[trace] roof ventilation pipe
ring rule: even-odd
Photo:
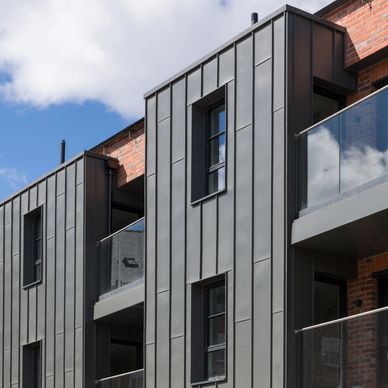
[[[252,14],[251,12],[251,25],[253,25],[257,23],[258,21],[258,14],[257,12],[253,12]]]
[[[65,140],[61,140],[60,147],[60,164],[63,164],[65,161],[65,156],[66,144]]]

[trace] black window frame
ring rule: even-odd
[[[42,388],[42,380],[43,376],[42,372],[42,341],[38,341],[24,345],[23,346],[23,381],[22,388]]]
[[[192,128],[191,129],[191,205],[195,205],[214,196],[224,193],[227,188],[227,148],[228,126],[228,113],[226,87],[222,86],[196,102],[192,104],[191,117]],[[210,144],[211,140],[223,135],[225,137],[224,145],[225,149],[224,156],[224,161],[211,165],[210,162]],[[211,125],[211,112],[220,107],[224,106],[225,121],[224,130],[212,136],[210,135]],[[210,191],[209,184],[210,174],[218,171],[224,168],[224,177],[222,186],[218,185],[217,189]]]
[[[227,327],[228,311],[227,278],[225,273],[214,277],[197,282],[192,285],[191,328],[191,385],[195,386],[227,381],[227,362],[228,342]],[[210,327],[209,320],[220,316],[224,316],[225,332],[224,342],[213,345],[209,345],[209,335]],[[210,290],[221,286],[224,286],[224,311],[216,314],[210,314],[209,305],[210,307],[209,298]],[[224,353],[224,375],[219,375],[209,376],[208,365],[208,355],[213,352],[220,351],[221,349]]]
[[[207,169],[206,174],[206,196],[208,196],[216,193],[225,190],[226,184],[226,177],[225,173],[226,169],[226,139],[227,131],[226,108],[225,100],[221,100],[209,107],[206,112],[206,145],[206,165]],[[211,145],[212,141],[216,139],[220,139],[224,135],[224,145],[225,149],[224,154],[224,160],[214,164],[211,163]],[[223,129],[212,135],[211,133],[212,129],[212,112],[219,110],[220,106],[224,108],[219,112],[223,111],[225,115],[225,124]],[[224,174],[223,187],[219,188],[213,191],[210,190],[210,175],[222,169],[224,169]],[[220,146],[219,144],[218,149],[220,155]]]
[[[218,282],[210,284],[204,287],[204,307],[205,305],[204,314],[204,364],[205,380],[211,381],[214,380],[224,379],[226,374],[226,317],[227,319],[226,310],[226,287],[224,281],[218,281]],[[224,343],[213,345],[209,345],[210,330],[210,326],[209,322],[213,319],[217,318],[223,316],[224,316],[225,326],[225,339]],[[208,357],[210,353],[216,352],[223,350],[224,352],[224,367],[225,373],[222,375],[213,376],[209,376],[208,363]],[[224,311],[219,313],[214,314],[210,314],[210,290],[215,289],[222,286],[224,287]]]
[[[23,222],[23,279],[23,288],[27,288],[42,282],[43,278],[43,245],[44,238],[43,227],[43,206],[40,206],[24,215]]]

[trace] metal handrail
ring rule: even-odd
[[[96,383],[99,383],[111,380],[122,377],[127,376],[138,373],[143,372],[144,374],[144,369],[140,369],[138,370],[137,370],[120,374],[112,376],[111,376],[97,380]]]
[[[348,106],[328,117],[327,117],[319,122],[314,124],[306,129],[296,134],[295,133],[295,137],[298,137],[311,130],[319,126],[333,118],[344,113],[346,111],[363,102],[370,98],[375,96],[378,94],[383,92],[388,89],[388,85],[387,85],[382,88],[370,94],[359,100]]]
[[[141,218],[128,225],[113,233],[109,235],[97,242],[97,245],[107,240],[123,231],[136,224],[139,223],[144,220],[144,217]],[[138,232],[142,232],[144,231],[140,231]],[[134,230],[132,231],[137,231],[135,230]]]
[[[295,334],[313,330],[317,328],[325,327],[330,325],[347,321],[370,315],[377,313],[386,311],[388,310],[388,306],[383,307],[375,309],[345,317],[333,320],[310,326],[300,329],[295,330]]]

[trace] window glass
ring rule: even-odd
[[[319,281],[315,281],[314,286],[314,324],[317,324],[333,320],[340,318],[341,314],[341,286],[337,284],[333,284]]]
[[[209,316],[210,316],[224,312],[225,312],[225,287],[226,286],[222,285],[221,286],[210,288],[208,292],[209,298]]]
[[[39,207],[24,216],[24,235],[23,270],[24,272],[23,285],[27,286],[41,280],[42,276],[43,241],[42,234],[43,230],[42,217],[42,207]]]
[[[41,367],[41,346],[40,342],[29,344],[23,346],[23,388],[40,388],[42,384]]]
[[[223,104],[214,108],[209,111],[210,119],[210,126],[208,136],[209,136],[208,145],[208,179],[207,186],[208,190],[207,194],[214,193],[225,189],[225,154],[226,138],[225,134],[226,126],[226,118],[225,105]]]
[[[214,192],[221,191],[225,189],[225,169],[226,168],[222,167],[209,174],[208,182],[209,188],[209,194]]]
[[[225,372],[225,367],[224,362],[226,337],[225,324],[225,284],[220,284],[220,285],[209,288],[207,294],[208,311],[207,312],[207,344],[206,342],[207,350],[207,377],[210,378],[217,376],[224,376]]]
[[[223,104],[215,108],[210,111],[210,131],[209,135],[212,136],[225,131],[226,118],[225,111],[225,105]]]
[[[220,315],[222,316],[217,316],[208,320],[209,329],[209,336],[208,345],[210,346],[217,345],[225,343],[225,315]]]
[[[337,112],[341,109],[341,103],[338,99],[326,96],[326,95],[315,93],[313,95],[313,123],[317,123]]]
[[[219,376],[224,376],[225,374],[225,350],[223,349],[221,350],[220,350],[208,353],[207,363],[208,377],[209,378],[211,378]]]
[[[209,161],[210,167],[218,164],[222,162],[225,162],[225,133],[223,133],[210,140],[209,155]]]

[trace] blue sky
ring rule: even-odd
[[[17,106],[6,103],[0,104],[0,201],[33,180],[39,177],[59,164],[59,146],[61,139],[65,139],[67,143],[66,157],[70,158],[84,150],[90,148],[127,126],[131,121],[114,112],[108,110],[103,104],[95,102],[88,102],[81,104],[67,103],[43,109],[39,109],[21,105]]]
[[[250,26],[250,12],[257,11],[260,19],[282,6],[286,0],[122,0],[118,1],[102,0],[22,0],[14,1],[0,0],[0,201],[53,168],[58,164],[60,139],[67,139],[68,158],[98,143],[143,116],[144,108],[143,96],[145,92]],[[327,4],[332,0],[289,0],[291,4],[312,13]]]

